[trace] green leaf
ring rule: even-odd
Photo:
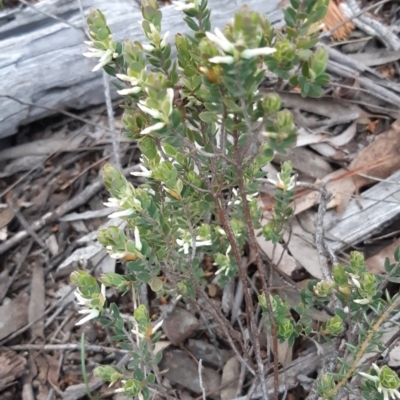
[[[398,246],[395,250],[394,254],[394,258],[396,262],[399,262],[400,260],[400,246]]]
[[[317,98],[321,97],[323,93],[323,89],[320,87],[314,84],[310,84],[310,87],[308,92],[308,96],[315,98]]]
[[[334,310],[336,315],[338,315],[344,322],[347,318],[347,315],[343,310],[339,308],[335,308],[335,310]]]
[[[298,0],[290,0],[291,6],[294,8],[292,9],[298,10],[298,9],[300,5],[300,1]]]
[[[207,111],[205,111],[199,114],[199,118],[204,122],[209,123],[217,122],[217,115],[213,112]]]
[[[322,74],[316,77],[314,81],[316,84],[321,85],[325,85],[329,84],[330,80],[329,74],[323,73]]]
[[[295,11],[291,8],[287,8],[282,10],[286,24],[290,27],[294,28],[295,26]]]
[[[199,30],[199,26],[189,17],[185,17],[184,20],[189,27],[191,29],[196,32],[200,31]]]

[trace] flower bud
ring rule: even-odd
[[[343,329],[343,322],[341,318],[339,316],[335,315],[335,316],[331,318],[324,323],[322,327],[321,333],[324,334],[337,335],[341,333]]]
[[[285,319],[283,323],[284,324],[279,324],[277,327],[278,335],[284,339],[286,340],[287,339],[290,337],[294,330],[293,324],[291,320],[289,319]]]
[[[278,111],[281,107],[281,101],[280,96],[274,93],[272,93],[267,95],[263,101],[262,105],[264,110],[266,114],[272,114]]]
[[[314,294],[318,297],[323,297],[330,296],[333,292],[335,285],[335,283],[331,280],[325,280],[319,282],[314,286],[313,290]]]

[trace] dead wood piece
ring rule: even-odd
[[[290,365],[280,372],[281,379],[280,380],[279,392],[281,393],[295,386],[298,380],[297,377],[300,375],[308,375],[317,369],[321,366],[325,358],[329,356],[333,351],[332,345],[323,343],[322,348],[325,354],[321,355],[316,351],[303,356],[301,356],[292,361]],[[269,395],[273,395],[273,377],[269,376],[267,379],[267,384]],[[262,393],[259,387],[258,387],[251,397],[251,399],[257,399],[262,398]],[[234,400],[247,400],[247,396],[235,398]]]
[[[79,5],[76,0],[49,0],[35,4],[36,11],[28,7],[16,15],[14,19],[0,26],[0,49],[2,56],[0,62],[0,80],[2,84],[0,95],[9,95],[26,102],[36,103],[43,107],[81,109],[94,105],[103,104],[105,100],[103,91],[102,74],[91,72],[95,62],[82,56],[86,48],[82,41],[87,40],[83,31],[83,22],[80,14]],[[105,16],[116,40],[128,39],[144,41],[144,36],[137,23],[142,19],[140,8],[137,3],[129,0],[82,0],[85,16],[89,7],[101,9]],[[271,0],[263,2],[256,0],[243,0],[233,1],[209,0],[209,6],[212,11],[211,20],[213,27],[222,28],[242,5],[246,4],[251,8],[268,15],[273,23],[282,25],[282,15],[279,5],[281,0]],[[54,110],[33,107],[21,104],[9,98],[3,98],[0,113],[1,128],[0,139],[17,132],[18,126],[55,114]],[[174,6],[162,7],[163,19],[163,31],[170,31],[170,39],[178,33],[189,33],[189,29]],[[65,20],[68,24],[52,18],[47,15],[55,15]],[[115,89],[111,93],[112,99],[117,96]],[[40,14],[37,10],[47,14]]]
[[[19,355],[14,351],[8,349],[4,347],[0,347],[0,391],[4,389],[12,382],[21,377],[24,373],[27,362],[25,358]]]
[[[330,236],[337,238],[336,242],[330,244],[331,249],[337,252],[349,247],[370,237],[381,230],[395,219],[400,213],[400,171],[398,171],[385,180],[375,185],[363,193],[357,201],[354,199],[349,203],[342,215],[338,216],[334,212],[327,214],[326,221],[328,227],[327,232]]]

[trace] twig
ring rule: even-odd
[[[31,239],[25,246],[21,255],[21,258],[16,267],[10,279],[8,279],[6,286],[0,294],[0,302],[2,301],[7,294],[8,291],[18,274],[28,255],[31,249],[33,242]]]
[[[64,110],[51,107],[48,107],[29,102],[23,101],[13,96],[9,95],[4,95],[0,94],[0,98],[7,98],[16,102],[22,105],[25,105],[31,107],[35,107],[54,112],[59,113],[84,123],[106,131],[111,132],[109,128],[106,127],[81,117],[73,113]]]
[[[84,30],[80,27],[78,27],[63,19],[58,17],[55,15],[53,15],[41,10],[34,5],[24,0],[17,0],[21,3],[31,8],[38,13],[50,18],[58,21],[65,24],[70,27],[77,30],[81,31]]]
[[[358,20],[356,18],[354,21],[357,26],[365,31],[369,34],[373,33],[380,38],[385,45],[390,49],[396,51],[400,49],[400,42],[398,37],[385,26],[378,21],[363,14],[355,0],[347,0],[345,4],[344,2],[341,7],[345,12],[347,11],[345,6],[347,3],[348,9],[352,15],[359,13]]]
[[[383,0],[376,3],[363,8],[363,9],[355,13],[351,16],[347,18],[343,21],[329,30],[325,32],[320,35],[320,39],[330,36],[338,29],[354,19],[371,10],[378,7],[379,6],[387,3],[393,1],[391,0]]]
[[[59,350],[66,351],[80,351],[82,345],[78,344],[74,344],[68,343],[70,344],[43,344],[45,345],[37,344],[29,344],[6,346],[9,348],[16,351],[41,350],[42,351],[55,351]],[[89,351],[98,352],[111,352],[125,354],[129,353],[129,350],[118,349],[110,347],[107,347],[99,345],[89,345],[85,344],[85,350]]]
[[[202,399],[205,400],[206,400],[206,392],[203,384],[202,375],[202,359],[200,359],[198,365],[198,366],[199,384],[202,391]]]
[[[317,250],[319,262],[321,269],[322,275],[325,280],[332,280],[331,273],[328,267],[328,263],[326,247],[324,237],[324,227],[323,222],[327,207],[327,203],[329,202],[331,196],[326,189],[325,184],[320,185],[320,186],[308,183],[301,182],[297,182],[295,186],[298,186],[317,191],[320,193],[321,197],[315,222],[315,239]]]
[[[109,129],[111,132],[112,141],[112,145],[114,156],[114,164],[117,169],[121,170],[121,163],[120,158],[119,147],[115,128],[114,113],[112,105],[109,78],[108,74],[103,70],[103,77],[104,91],[106,103],[108,119],[109,123]]]
[[[42,217],[31,224],[32,231],[36,231],[40,229],[50,222],[57,221],[60,217],[85,203],[103,188],[103,180],[99,178],[71,199],[60,206],[54,211],[46,214]],[[19,232],[7,241],[0,245],[0,255],[11,248],[16,245],[29,236],[29,232],[26,230]],[[130,167],[123,170],[123,175],[128,175],[135,167]]]

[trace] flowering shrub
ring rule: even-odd
[[[302,303],[295,308],[296,317],[285,300],[270,295],[265,271],[256,240],[256,229],[260,229],[261,211],[256,202],[265,167],[277,152],[284,152],[295,142],[296,132],[292,114],[283,108],[277,93],[260,93],[266,68],[276,74],[279,80],[298,87],[303,96],[319,97],[329,78],[325,71],[328,59],[324,48],[312,49],[317,42],[321,19],[326,13],[328,0],[291,0],[291,6],[283,10],[287,27],[284,32],[274,29],[266,17],[243,6],[226,28],[210,30],[210,13],[206,0],[173,1],[182,14],[193,35],[175,35],[176,60],[171,58],[172,48],[168,32],[162,34],[161,23],[162,15],[155,0],[145,0],[142,6],[142,28],[148,43],[114,41],[102,11],[91,9],[87,20],[91,39],[86,56],[99,59],[94,71],[102,68],[118,80],[119,93],[125,100],[123,120],[127,136],[136,140],[141,151],[141,172],[131,173],[145,181],[137,188],[110,164],[104,167],[104,182],[111,196],[105,206],[120,208],[109,218],[124,218],[127,228],[111,226],[98,232],[98,240],[112,257],[124,264],[125,274],[105,273],[97,280],[84,271],[73,272],[71,279],[78,287],[76,295],[85,317],[78,324],[95,318],[114,331],[113,339],[132,354],[132,360],[125,370],[110,365],[98,367],[94,373],[112,385],[119,382],[119,391],[129,396],[148,399],[156,384],[165,393],[157,365],[162,357],[154,348],[161,334],[156,331],[163,322],[151,323],[148,310],[141,304],[133,310],[134,320],[127,321],[123,319],[116,304],[107,304],[105,288],[113,288],[125,294],[132,291],[135,305],[139,302],[140,287],[147,283],[157,296],[192,299],[213,317],[238,357],[250,373],[259,378],[264,398],[268,398],[255,311],[257,304],[250,294],[244,255],[246,246],[253,252],[263,291],[258,300],[272,335],[275,378],[275,399],[278,395],[278,340],[293,344],[299,335],[314,335],[328,339],[342,335],[350,319],[362,321],[371,309],[377,316],[385,307],[379,289],[382,284],[376,276],[367,273],[359,255],[355,254],[348,268],[336,265],[331,281],[311,282],[301,295]],[[254,353],[254,359],[240,334],[230,323],[222,311],[211,302],[204,288],[206,281],[203,268],[204,253],[212,257],[219,284],[222,288],[230,278],[238,276],[243,286],[247,324]],[[276,205],[271,222],[262,228],[262,235],[275,243],[280,241],[283,228],[292,212],[290,205],[296,183],[290,163],[284,163],[276,185]],[[320,396],[330,398],[350,370],[343,367],[337,380],[331,375],[320,375],[317,386]],[[330,304],[335,296],[338,305],[332,312],[332,317],[317,329],[312,326],[311,308]],[[376,386],[378,393],[397,395],[397,380],[382,379]],[[376,384],[382,373],[372,379]]]

